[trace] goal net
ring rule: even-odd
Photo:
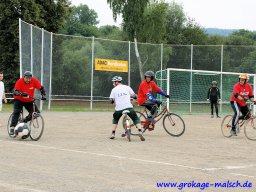
[[[224,113],[228,113],[232,112],[230,105],[230,99],[233,89],[234,84],[238,81],[238,77],[240,73],[224,72],[213,71],[193,70],[181,69],[169,68],[162,71],[157,71],[156,76],[157,84],[166,92],[170,95],[170,99],[168,105],[171,111],[175,111],[183,113],[210,113],[210,108],[209,101],[207,101],[207,97],[208,91],[211,86],[211,81],[217,81],[217,85],[220,91],[221,101],[219,102],[220,106],[220,112]],[[256,95],[255,90],[256,79],[254,74],[248,74],[250,77],[249,82],[252,86],[254,90],[254,95]],[[158,96],[158,99],[163,100],[162,96]]]

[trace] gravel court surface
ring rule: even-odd
[[[157,124],[155,130],[144,134],[146,141],[142,143],[138,137],[133,136],[131,142],[120,136],[123,131],[120,123],[114,140],[110,140],[112,112],[42,112],[45,122],[45,131],[41,139],[37,141],[12,139],[7,136],[6,123],[10,113],[1,113],[0,119],[2,126],[0,130],[0,192],[23,191],[49,192],[56,191],[134,191],[181,191],[177,188],[157,188],[157,182],[194,182],[198,183],[209,182],[209,183],[230,181],[243,183],[247,181],[252,183],[252,188],[218,188],[210,187],[203,190],[199,188],[185,187],[182,191],[256,191],[256,165],[255,142],[247,140],[242,131],[238,137],[224,138],[221,133],[220,126],[222,118],[211,118],[207,115],[199,116],[190,115],[182,116],[186,125],[186,131],[180,138],[170,137],[163,129],[161,122]]]

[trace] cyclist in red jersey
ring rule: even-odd
[[[252,88],[250,84],[248,84],[249,76],[246,74],[240,74],[239,77],[239,82],[237,82],[234,86],[232,95],[230,101],[234,114],[232,122],[232,127],[231,134],[235,136],[236,136],[236,125],[239,119],[243,119],[247,114],[249,111],[249,109],[247,105],[246,106],[246,101],[250,99],[250,101],[254,102],[254,97]],[[239,114],[241,110],[242,116],[239,117]]]
[[[44,87],[41,84],[36,78],[32,77],[32,73],[29,71],[24,72],[24,77],[19,79],[16,83],[14,89],[13,96],[14,94],[14,108],[13,115],[10,127],[10,134],[14,136],[14,129],[18,122],[19,115],[23,107],[24,106],[29,113],[27,117],[25,117],[24,122],[30,121],[32,117],[33,107],[33,100],[34,94],[35,89],[41,90],[40,91],[42,96],[42,100],[46,100],[46,95]],[[38,110],[37,108],[37,112],[39,112]]]
[[[154,72],[152,71],[148,71],[144,73],[145,78],[146,79],[142,81],[139,87],[138,94],[138,102],[139,106],[144,106],[151,112],[151,116],[146,120],[150,121],[154,121],[153,117],[154,118],[155,117],[157,110],[161,103],[161,102],[156,100],[156,99],[152,94],[152,92],[154,92],[162,95],[166,97],[167,98],[169,98],[169,94],[168,96],[161,88],[160,89],[157,85],[153,80],[154,80]],[[157,108],[155,104],[157,104],[158,107]]]

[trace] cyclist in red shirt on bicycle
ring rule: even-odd
[[[10,127],[10,135],[14,135],[14,129],[18,122],[19,116],[21,111],[23,107],[24,106],[29,113],[29,115],[25,117],[24,122],[30,121],[32,117],[33,107],[33,100],[34,94],[35,89],[36,89],[40,90],[42,97],[41,99],[44,100],[46,99],[46,95],[44,87],[41,84],[36,78],[32,77],[32,73],[30,71],[26,71],[24,74],[23,78],[21,78],[17,81],[15,85],[13,94],[14,96],[14,108],[13,115]],[[37,113],[39,111],[36,106]]]
[[[152,94],[152,92],[154,92],[162,95],[166,97],[167,98],[169,98],[169,94],[168,96],[161,88],[160,89],[157,85],[153,80],[154,80],[154,75],[155,75],[153,71],[148,71],[144,73],[145,78],[146,79],[142,81],[139,87],[138,94],[138,102],[139,106],[144,106],[151,112],[151,116],[148,117],[147,121],[151,121],[153,122],[155,121],[154,118],[156,116],[158,107],[160,106],[161,102],[156,100],[156,99]],[[157,105],[157,106],[155,105],[156,103]]]
[[[249,109],[247,105],[246,106],[246,101],[250,99],[253,103],[254,101],[254,97],[252,88],[250,84],[248,84],[249,76],[246,74],[240,74],[239,77],[239,82],[237,82],[234,86],[232,95],[230,100],[231,106],[234,112],[234,117],[233,115],[231,134],[234,136],[236,136],[236,124],[237,124],[239,119],[244,119],[244,118],[247,114],[249,111]],[[239,117],[239,114],[241,110],[242,116]]]

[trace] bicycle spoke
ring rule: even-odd
[[[44,122],[43,117],[39,114],[36,115],[38,116],[34,116],[32,121],[31,119],[30,126],[31,130],[30,137],[31,139],[36,141],[40,139],[43,133],[44,129]]]
[[[247,123],[245,128],[244,129],[245,136],[250,140],[256,140],[256,119],[254,118],[251,119],[247,121],[249,122]]]
[[[182,118],[178,115],[173,113],[166,114],[163,120],[163,126],[165,130],[169,135],[177,137],[181,136],[185,131],[185,124]]]
[[[227,117],[226,115],[222,121],[221,125],[221,129],[223,136],[228,138],[232,136],[230,130],[231,132],[232,126],[232,122],[233,116],[231,115],[227,115]]]

